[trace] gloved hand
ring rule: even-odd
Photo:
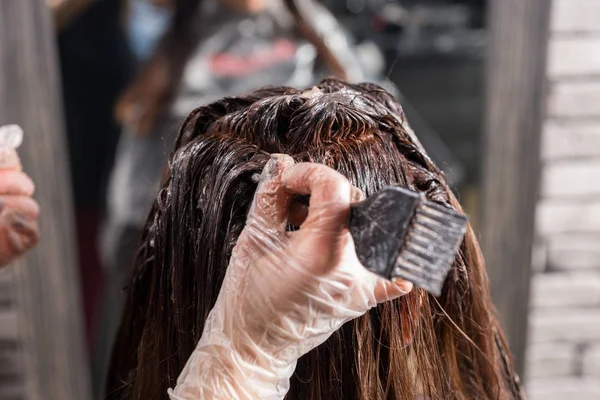
[[[383,280],[365,269],[357,260],[351,235],[345,226],[351,202],[360,200],[364,195],[341,174],[323,165],[310,163],[294,164],[290,156],[274,155],[264,168],[246,224],[233,251],[219,297],[207,320],[202,337],[179,378],[175,390],[169,390],[170,399],[283,399],[289,388],[289,380],[300,357],[319,345],[346,322],[360,316],[376,305],[407,293],[413,288],[411,283],[399,280],[392,282]],[[294,194],[311,194],[309,208],[290,203]],[[286,232],[286,222],[301,226],[297,232]]]
[[[34,192],[34,185],[30,178],[23,172],[20,160],[16,150],[5,147],[0,147],[0,268],[28,250],[36,244],[39,238],[39,232],[37,220],[39,213],[39,206],[36,201],[31,198]]]

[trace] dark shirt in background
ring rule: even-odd
[[[60,33],[58,40],[68,146],[75,210],[81,284],[88,344],[92,343],[97,300],[101,290],[102,274],[98,253],[98,231],[104,208],[107,177],[113,162],[115,149],[120,133],[120,128],[113,117],[114,103],[128,82],[132,71],[132,60],[121,21],[122,0],[96,0],[89,8]]]

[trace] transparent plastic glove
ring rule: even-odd
[[[23,254],[37,243],[39,236],[39,231],[37,221],[39,214],[39,207],[36,201],[31,198],[34,192],[34,185],[30,178],[22,171],[22,166],[16,149],[22,142],[22,131],[17,125],[0,126],[0,268],[11,262],[15,258]]]
[[[175,390],[168,391],[172,399],[283,399],[289,388],[289,380],[300,357],[319,345],[346,322],[360,316],[376,305],[407,293],[413,288],[407,281],[385,281],[366,270],[358,261],[351,236],[345,226],[351,202],[360,200],[362,193],[350,184],[345,177],[324,165],[307,163],[294,165],[290,157],[275,154],[267,164],[262,174],[246,224],[233,252],[219,297],[207,320],[203,335],[178,380]],[[294,194],[311,194],[308,213],[290,202]],[[298,231],[286,233],[286,222],[303,220]]]

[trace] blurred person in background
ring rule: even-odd
[[[130,273],[135,249],[140,238],[144,221],[155,197],[178,124],[195,107],[225,96],[243,93],[255,88],[268,85],[307,86],[326,76],[335,76],[353,81],[364,80],[363,72],[348,36],[325,7],[312,1],[267,0],[156,0],[145,6],[138,1],[133,3],[130,25],[131,37],[141,61],[147,57],[150,49],[156,49],[117,104],[116,115],[126,128],[119,142],[116,159],[109,183],[108,213],[103,236],[102,253],[106,268],[107,279],[103,303],[101,330],[96,349],[94,378],[96,389],[100,389],[124,299],[122,288]],[[170,21],[162,37],[155,40],[167,17]],[[161,7],[162,12],[150,6]]]
[[[118,312],[121,306],[121,293],[122,287],[121,276],[127,276],[127,271],[120,271],[111,265],[104,253],[103,264],[107,279],[104,280],[103,291],[101,298],[100,316],[91,360],[92,380],[94,394],[98,399],[103,398],[103,392],[105,371],[108,360],[108,353],[112,345],[114,332],[117,327],[118,317],[112,314]],[[156,0],[130,0],[127,5],[126,34],[136,65],[144,65],[152,55],[157,42],[161,37],[169,23],[172,14],[170,4]],[[135,235],[124,233],[120,239],[131,237],[132,241],[124,241],[124,248],[135,242]],[[121,250],[114,250],[118,253]]]
[[[38,217],[40,212],[38,203],[32,197],[35,187],[33,182],[22,170],[21,162],[16,150],[8,148],[0,148],[0,269],[33,247],[37,243],[39,238]]]
[[[88,345],[92,345],[102,280],[102,271],[98,248],[99,227],[104,213],[107,181],[121,129],[114,117],[113,108],[119,94],[130,80],[132,69],[132,60],[124,28],[123,20],[126,2],[122,0],[47,0],[53,13],[58,36],[58,45],[69,157],[74,200],[79,268]]]

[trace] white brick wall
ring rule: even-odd
[[[548,308],[582,307],[600,307],[600,274],[596,275],[591,275],[587,273],[576,273],[563,272],[559,273],[551,273],[539,274],[533,277],[532,281],[531,296],[531,305],[537,309]]]
[[[597,50],[600,45],[600,31],[598,35],[586,36],[579,36],[559,37],[551,41],[549,48],[548,66],[549,76],[552,78],[559,78],[565,76],[582,76],[595,75],[600,69],[600,54]],[[599,25],[600,18],[595,22]]]
[[[579,234],[600,233],[600,200],[563,201],[550,199],[544,199],[539,203],[536,218],[536,222],[538,233],[544,236],[561,233],[572,233]]]
[[[569,80],[555,82],[551,82],[550,86],[548,104],[548,116],[559,118],[595,118],[600,116],[600,80],[591,78],[587,79],[573,81]]]
[[[537,257],[532,278],[526,377],[527,387],[531,400],[600,400],[600,0],[553,0],[553,5],[548,60],[548,91],[546,119],[542,135],[542,181],[536,217],[537,251],[543,253],[543,257]]]
[[[529,386],[528,389],[530,400],[596,400],[600,399],[600,381],[593,379],[589,379],[573,377],[559,379],[555,378],[550,378],[534,380]]]
[[[527,350],[527,365],[526,367],[529,372],[529,379],[555,377],[562,377],[576,374],[577,362],[576,358],[577,354],[577,348],[575,344],[554,343],[552,344],[531,344]]]
[[[552,343],[556,342],[571,343],[600,343],[600,308],[597,307],[592,309],[574,307],[567,310],[561,308],[555,309],[532,309],[529,320],[530,326],[529,338],[531,343]]]
[[[560,234],[548,236],[545,241],[546,245],[546,266],[552,270],[562,270],[569,271],[596,269],[600,269],[600,234]]]
[[[546,122],[542,136],[542,156],[545,162],[563,159],[572,159],[581,160],[585,158],[596,158],[600,159],[600,122],[591,121],[554,121]]]
[[[552,14],[552,32],[556,34],[566,34],[581,33],[588,34],[591,32],[600,32],[600,24],[597,22],[600,21],[600,2],[597,0],[554,0]]]
[[[583,358],[582,367],[582,371],[583,375],[595,378],[600,381],[600,345],[595,345],[585,350]]]
[[[542,175],[542,197],[546,198],[561,199],[583,199],[587,198],[594,199],[600,197],[600,157],[596,160],[579,160],[548,163],[543,170]]]

